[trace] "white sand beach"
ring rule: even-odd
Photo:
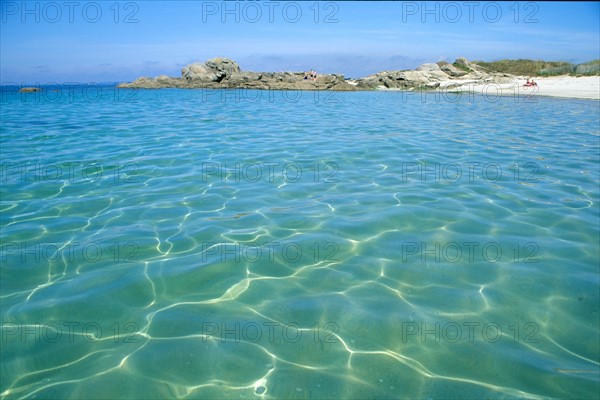
[[[579,98],[600,100],[600,76],[573,77],[569,76],[560,76],[556,77],[547,77],[533,78],[538,84],[538,95],[546,96],[559,97]]]
[[[446,89],[448,92],[463,91],[487,94],[489,96],[496,96],[500,95],[511,96],[543,96],[569,98],[590,99],[600,100],[600,76],[587,76],[583,77],[561,76],[553,77],[532,77],[534,81],[539,85],[535,87],[524,87],[527,77],[517,77],[518,79],[512,83],[502,84],[493,83],[487,84],[476,84],[467,81],[461,86],[456,86],[457,80],[442,82],[441,89],[450,85],[454,87]]]

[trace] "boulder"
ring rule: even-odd
[[[461,57],[457,59],[456,59],[454,64],[459,68],[461,69],[468,70],[475,70],[474,65],[467,60],[466,58]]]
[[[329,89],[336,91],[355,91],[357,90],[356,86],[350,84],[344,81],[345,82],[337,82],[330,87]]]
[[[201,76],[209,73],[209,72],[205,65],[197,63],[199,64],[192,64],[182,68],[181,74],[182,78],[189,80],[196,79]]]
[[[359,87],[364,88],[375,88],[382,86],[391,89],[402,89],[422,87],[437,87],[441,81],[449,80],[448,75],[443,72],[435,63],[436,67],[428,66],[416,70],[398,71],[384,71],[364,78],[357,81]]]
[[[235,61],[225,58],[214,58],[202,63],[197,63],[189,65],[183,68],[181,72],[182,78],[188,81],[198,80],[208,82],[220,82],[236,73],[240,73],[240,67]]]
[[[455,60],[454,66],[461,70],[465,70],[468,74],[474,78],[481,78],[487,75],[492,74],[488,70],[476,64],[470,62],[465,58],[462,57]]]
[[[434,63],[426,63],[416,68],[416,71],[427,71],[425,72],[434,71],[440,71],[440,66]]]
[[[180,83],[181,79],[175,78],[170,77],[165,75],[161,75],[155,78],[156,83],[161,85],[168,86],[176,86],[180,85]]]
[[[138,89],[136,88],[155,89],[171,87],[174,88],[180,87],[184,87],[183,82],[178,78],[169,77],[164,75],[155,78],[145,77],[141,77],[130,83],[122,83],[117,86],[119,88],[131,88]]]
[[[467,74],[467,72],[457,68],[454,65],[450,64],[446,64],[440,67],[440,68],[443,72],[452,77],[459,77],[463,76]]]
[[[235,61],[225,58],[215,58],[208,60],[205,64],[211,71],[215,72],[224,71],[228,76],[234,73],[240,72],[241,70],[239,66]]]

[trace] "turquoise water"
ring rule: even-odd
[[[2,341],[0,392],[3,398],[285,398],[308,399],[335,398],[597,398],[600,388],[599,355],[600,130],[598,101],[539,98],[535,102],[512,98],[452,97],[394,92],[333,93],[172,90],[121,92],[106,87],[98,96],[87,93],[4,94],[1,113],[1,305]]]

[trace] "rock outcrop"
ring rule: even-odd
[[[183,68],[181,74],[183,79],[189,82],[196,80],[212,82],[220,82],[225,79],[229,79],[232,75],[241,72],[239,65],[235,61],[224,58],[214,58],[202,64],[199,63],[190,65]]]
[[[447,63],[443,63],[440,67],[440,70],[444,72],[450,76],[451,77],[460,77],[466,75],[468,72],[464,70],[458,68],[451,64]]]
[[[32,93],[39,92],[42,90],[38,87],[24,87],[19,90],[20,93]]]
[[[225,58],[215,58],[202,63],[197,63],[186,66],[182,69],[180,78],[175,78],[162,75],[156,78],[142,77],[130,83],[123,83],[117,86],[123,88],[145,88],[149,89],[168,88],[236,88],[282,90],[325,90],[348,91],[357,90],[355,86],[346,82],[343,75],[335,74],[318,74],[316,80],[309,77],[305,79],[305,72],[258,72],[242,71],[235,61]]]
[[[353,81],[347,81],[342,74],[318,74],[316,81],[309,77],[305,79],[305,72],[259,72],[243,71],[235,61],[225,58],[215,58],[202,63],[196,63],[184,67],[179,78],[162,75],[155,78],[141,77],[130,83],[123,83],[117,86],[123,88],[144,88],[148,89],[169,88],[231,88],[277,90],[328,90],[343,91],[393,89],[407,90],[422,89],[452,88],[471,84],[506,83],[514,82],[516,78],[509,74],[490,72],[486,69],[463,58],[457,59],[453,65],[445,62],[423,64],[415,70],[402,70],[384,71]]]
[[[431,63],[423,64],[415,70],[407,70],[385,71],[357,80],[357,88],[362,89],[403,89],[407,90],[420,89],[435,89],[441,87],[448,88],[462,86],[468,84],[505,83],[509,83],[514,82],[516,78],[508,74],[488,72],[483,68],[470,62],[464,58],[459,58],[452,64],[442,62],[435,64]]]

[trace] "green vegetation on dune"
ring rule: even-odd
[[[576,72],[577,74],[590,75],[599,75],[600,73],[600,59],[599,59],[588,62],[577,65]]]
[[[471,72],[471,69],[463,64],[462,64],[458,62],[454,62],[452,65],[455,67],[468,73]]]
[[[568,74],[571,75],[600,75],[600,60],[596,60],[577,65],[569,62],[561,62],[523,59],[513,60],[506,59],[491,62],[477,61],[472,62],[491,71],[506,73],[515,75],[534,76],[552,76]]]

